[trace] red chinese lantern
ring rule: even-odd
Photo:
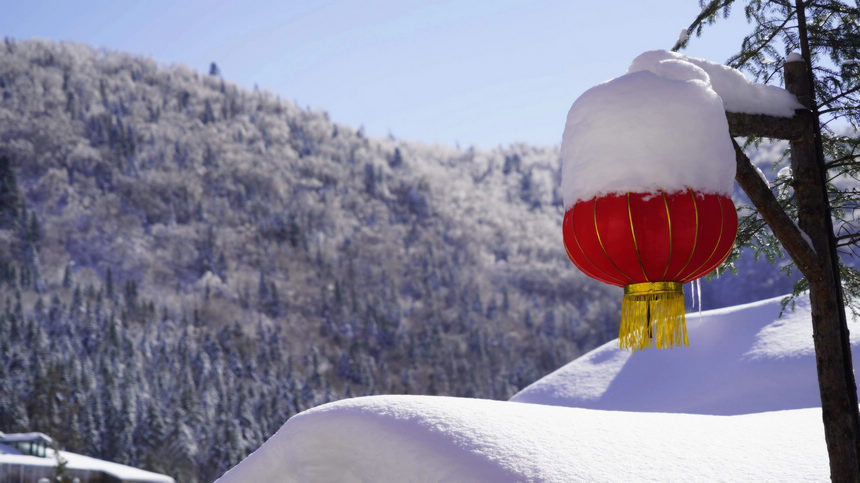
[[[737,229],[737,217],[732,200],[724,195],[699,193],[689,189],[685,192],[670,192],[613,194],[576,202],[565,214],[563,224],[564,241],[569,258],[586,275],[606,283],[625,287],[619,338],[621,348],[640,349],[653,346],[662,348],[688,344],[685,323],[682,284],[700,278],[715,269],[728,255],[733,245]]]

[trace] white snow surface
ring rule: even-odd
[[[744,305],[702,312],[701,317],[687,313],[687,329],[691,345],[670,350],[622,351],[617,348],[617,340],[605,344],[525,388],[513,397],[513,401],[609,410],[648,411],[726,415],[815,407],[820,405],[808,298],[799,299],[793,312],[787,310],[780,319],[780,297]],[[860,332],[851,330],[851,342],[855,367],[860,363]],[[858,322],[849,315],[849,327]]]
[[[796,52],[791,52],[786,58],[786,62],[803,62],[804,60],[801,54]]]
[[[562,195],[565,209],[569,209],[578,201],[612,193],[665,191],[671,193],[691,189],[704,193],[731,194],[735,171],[735,159],[722,100],[710,86],[708,73],[692,63],[677,59],[665,59],[654,64],[652,70],[640,69],[591,88],[574,102],[568,114],[561,149],[562,171]]]
[[[763,171],[757,166],[752,166],[754,167],[757,172],[757,173],[764,183],[769,187],[770,187],[770,183],[767,178]]]
[[[121,464],[98,459],[66,451],[59,451],[60,457],[67,461],[67,469],[99,470],[116,478],[138,482],[165,483],[175,483],[174,479],[166,475],[160,474]],[[47,448],[47,457],[32,456],[19,453],[0,453],[0,465],[7,464],[17,464],[29,466],[56,466],[57,462],[54,450]]]
[[[606,411],[473,399],[423,396],[372,396],[331,403],[296,415],[257,451],[222,477],[220,482],[279,481],[314,482],[507,481],[827,481],[829,470],[819,408],[738,416],[717,416]]]
[[[704,70],[708,76],[710,85],[722,99],[726,111],[753,114],[763,114],[782,117],[793,117],[796,109],[803,108],[794,95],[779,87],[751,82],[739,70],[701,58],[690,57],[674,52],[662,50],[644,52],[634,60],[628,69],[628,73],[643,71],[657,72],[662,63],[671,60],[694,64]],[[787,61],[797,61],[796,54],[789,54]]]
[[[428,396],[376,396],[342,400],[311,409],[293,417],[259,449],[223,476],[221,482],[272,481],[818,481],[830,480],[817,391],[808,304],[801,299],[796,310],[779,318],[780,298],[688,316],[691,345],[682,349],[628,352],[617,349],[617,340],[596,349],[523,390],[511,402]],[[855,355],[858,340],[851,338]]]
[[[785,178],[792,178],[793,174],[792,170],[790,166],[785,166],[779,170],[776,176],[776,179]]]

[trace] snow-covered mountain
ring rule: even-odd
[[[617,349],[617,341],[609,342],[522,390],[508,402],[424,396],[380,396],[349,399],[324,405],[295,416],[256,452],[221,478],[222,482],[257,481],[784,481],[827,481],[829,468],[818,397],[808,303],[801,299],[795,311],[780,317],[780,297],[755,303],[690,315],[688,324],[691,346],[680,349],[631,353]],[[856,366],[860,337],[851,337]]]

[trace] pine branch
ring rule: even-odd
[[[846,7],[840,3],[836,2],[829,2],[821,3],[809,1],[805,4],[810,7],[818,8],[831,11],[835,13],[846,14],[857,14],[856,9],[851,9],[850,7]]]
[[[825,114],[833,112],[855,111],[856,110],[860,109],[860,106],[838,106],[840,107],[836,107],[819,111],[819,114]]]
[[[796,265],[807,278],[817,275],[820,270],[815,253],[803,237],[798,227],[782,208],[776,198],[754,168],[750,160],[733,138],[732,142],[735,150],[737,170],[735,179],[748,197]]]
[[[719,10],[727,7],[734,3],[735,0],[711,0],[708,4],[703,7],[700,13],[687,29],[688,34],[696,30],[705,20],[713,18]],[[686,45],[686,41],[682,41],[679,39],[670,50],[676,52]]]
[[[743,66],[751,58],[758,55],[762,49],[766,48],[777,35],[782,32],[789,21],[793,18],[794,14],[792,14],[786,17],[779,27],[773,30],[769,36],[762,42],[761,41],[757,48],[729,59],[728,64],[732,67],[737,69]]]
[[[818,106],[829,105],[834,101],[854,93],[860,91],[860,83],[858,85],[850,89],[821,102]],[[822,113],[828,111],[821,111]]]
[[[837,243],[837,247],[843,247],[847,246],[852,245],[860,241],[860,233],[852,233],[854,234],[845,235],[836,237]]]

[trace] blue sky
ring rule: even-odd
[[[206,1],[0,1],[0,34],[22,40],[34,37],[70,41],[150,56],[165,64],[182,63],[207,73],[210,62],[216,62],[225,78],[248,88],[260,87],[305,106],[325,109],[335,122],[363,127],[370,136],[392,135],[405,140],[487,148],[517,142],[545,145],[559,144],[566,114],[572,102],[589,87],[624,73],[631,59],[645,50],[672,47],[681,29],[687,26],[699,11],[697,0],[623,1],[535,1],[507,0],[485,1],[405,1],[383,0],[343,1],[290,0]],[[693,38],[686,54],[723,62],[736,51],[747,28],[740,10],[729,19],[707,29],[701,38]]]

